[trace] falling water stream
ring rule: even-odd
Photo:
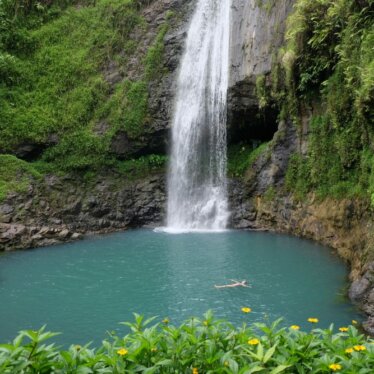
[[[199,0],[189,28],[185,53],[181,63],[177,86],[175,109],[172,127],[172,147],[168,186],[168,198],[167,231],[177,231],[222,230],[226,228],[228,213],[226,190],[226,110],[229,68],[230,0]]]

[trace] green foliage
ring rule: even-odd
[[[106,119],[111,129],[108,135],[111,136],[120,130],[124,130],[129,138],[136,139],[147,131],[146,126],[149,120],[148,109],[148,83],[162,74],[161,70],[164,48],[164,38],[169,28],[168,20],[172,16],[171,12],[167,14],[167,21],[159,27],[159,31],[152,46],[148,50],[144,58],[144,70],[143,79],[134,81],[126,80],[116,86],[114,93],[110,97],[97,112],[97,117],[101,119]],[[134,43],[130,40],[126,45],[126,49],[131,52],[135,47]]]
[[[269,326],[262,323],[236,328],[227,322],[214,319],[211,312],[207,312],[202,319],[192,318],[178,327],[170,325],[167,320],[151,325],[155,318],[145,320],[143,316],[134,313],[135,321],[131,323],[123,323],[132,331],[122,338],[114,334],[97,349],[72,345],[68,350],[59,350],[52,344],[45,343],[56,334],[45,332],[44,328],[38,331],[24,330],[11,343],[0,345],[0,371],[5,374],[30,373],[119,373],[218,373],[265,373],[269,374],[286,373],[300,374],[309,373],[331,373],[333,366],[343,373],[370,373],[374,364],[374,350],[373,341],[359,334],[356,328],[351,326],[342,332],[334,332],[333,326],[326,330],[314,329],[309,332],[303,332],[295,327],[281,328],[279,320]]]
[[[367,192],[371,200],[372,206],[374,206],[374,154],[370,150],[366,149],[362,152],[361,163],[360,184]]]
[[[103,64],[119,50],[121,44],[140,20],[131,2],[122,0],[112,1],[102,0],[97,2],[96,7],[69,8],[60,16],[35,29],[27,28],[22,31],[32,40],[35,50],[32,54],[22,46],[18,46],[15,52],[21,59],[5,53],[0,55],[0,75],[8,75],[7,86],[0,85],[0,100],[5,103],[0,108],[0,116],[2,120],[0,124],[0,147],[9,151],[14,144],[24,141],[45,141],[50,133],[56,133],[63,136],[71,131],[87,128],[94,115],[95,109],[108,96],[108,88],[100,71]]]
[[[287,45],[278,58],[282,63],[285,86],[278,88],[278,98],[283,104],[283,113],[289,113],[293,118],[302,116],[300,109],[312,104],[320,115],[315,115],[311,121],[307,155],[292,157],[289,167],[287,187],[292,191],[299,195],[315,190],[321,197],[330,196],[341,198],[355,196],[372,197],[371,174],[367,172],[369,155],[373,155],[374,81],[374,51],[373,47],[374,35],[374,13],[372,0],[355,1],[351,0],[321,0],[313,2],[305,0],[297,0],[293,14],[288,18]]]
[[[286,187],[291,191],[295,192],[298,197],[302,198],[310,191],[314,191],[322,198],[330,196],[335,198],[356,197],[365,197],[369,191],[371,166],[370,162],[372,153],[368,150],[364,151],[359,138],[359,134],[353,132],[349,126],[344,129],[333,128],[331,117],[325,116],[314,116],[310,123],[310,130],[308,148],[308,153],[304,156],[295,154],[291,159],[286,178]]]
[[[114,92],[108,101],[106,101],[102,108],[99,109],[98,116],[107,120],[111,130],[109,135],[113,135],[117,130],[125,130],[130,138],[136,138],[142,134],[145,130],[145,126],[148,119],[148,94],[147,83],[144,81],[129,81],[127,80],[122,83],[118,84]]]
[[[269,105],[269,94],[266,85],[266,79],[265,75],[259,75],[256,80],[256,93],[259,103],[259,108],[262,109]]]
[[[106,163],[105,152],[107,146],[103,140],[97,136],[86,130],[79,130],[65,136],[59,144],[54,147],[48,149],[43,156],[43,161],[45,161],[56,165],[59,170],[67,171],[71,170],[91,168],[96,168],[102,166]]]
[[[293,192],[297,198],[302,199],[310,189],[310,178],[309,180],[310,169],[309,160],[296,153],[291,156],[289,162],[288,167],[285,179],[285,185],[287,189]]]
[[[273,8],[276,0],[256,0],[256,5],[260,8],[264,10],[269,14]]]
[[[145,75],[147,80],[152,80],[156,77],[161,75],[162,73],[161,69],[164,50],[164,39],[167,32],[169,28],[169,24],[166,22],[160,26],[160,28],[155,41],[153,45],[149,48],[145,57]]]
[[[25,192],[30,184],[31,180],[33,180],[41,178],[41,174],[30,164],[11,155],[0,155],[0,201],[6,198],[7,194],[10,192]]]
[[[147,131],[148,115],[148,83],[162,74],[161,70],[165,35],[173,12],[167,12],[166,22],[160,25],[157,36],[146,54],[137,50],[139,34],[147,32],[147,26],[141,15],[141,9],[150,4],[151,0],[15,0],[0,0],[0,150],[11,153],[17,145],[24,143],[41,143],[47,146],[46,152],[33,165],[43,172],[66,172],[78,170],[98,170],[104,166],[116,168],[109,146],[114,135],[119,131],[124,131],[130,139],[137,140]],[[136,53],[139,61],[136,78],[126,79],[114,86],[106,81],[107,68],[116,63],[119,74],[126,76],[125,68],[130,56]],[[56,146],[48,146],[51,136],[59,141]],[[102,125],[105,129],[100,136],[94,132]],[[136,160],[137,166],[142,169],[142,161]]]
[[[148,82],[159,74],[163,52],[163,40],[168,29],[168,21],[172,14],[168,14],[166,23],[161,25],[155,41],[144,58],[144,66],[140,68],[140,77],[136,80],[124,80],[113,88],[105,81],[103,72],[107,63],[115,61],[121,66],[125,66],[126,59],[135,52],[137,44],[130,35],[137,26],[141,32],[146,26],[139,10],[151,2],[144,0],[77,0],[45,1],[19,0],[15,2],[4,0],[0,2],[0,105],[0,150],[11,152],[19,143],[30,142],[47,144],[50,136],[58,139],[58,145],[48,149],[36,165],[43,170],[62,171],[91,168],[96,169],[113,162],[109,149],[111,138],[118,130],[125,131],[130,138],[136,139],[145,131],[148,120]],[[110,125],[104,135],[96,136],[94,129],[98,121]]]
[[[264,143],[259,146],[255,148],[253,146],[246,144],[240,144],[234,145],[229,147],[228,152],[228,175],[231,177],[243,177],[245,173],[268,148],[269,143]]]
[[[273,201],[276,197],[277,193],[276,189],[272,186],[266,190],[266,191],[263,197],[265,202],[269,202]]]
[[[137,159],[133,159],[124,161],[115,161],[113,165],[116,171],[120,172],[122,174],[126,175],[127,179],[134,179],[143,177],[148,175],[155,171],[165,168],[168,159],[167,156],[161,155],[153,155],[143,156]]]

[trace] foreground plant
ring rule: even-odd
[[[333,325],[328,329],[314,329],[305,333],[299,326],[280,327],[280,319],[269,326],[261,323],[236,328],[226,321],[214,319],[211,312],[207,312],[202,319],[192,318],[178,327],[160,322],[152,324],[155,318],[148,319],[136,314],[134,323],[123,323],[130,328],[131,332],[122,338],[112,334],[98,349],[73,345],[67,350],[60,350],[53,344],[46,345],[46,341],[54,337],[55,333],[44,332],[44,328],[38,331],[22,331],[11,344],[0,344],[0,373],[21,373],[237,373],[241,374],[260,373],[274,374],[281,373],[371,373],[374,366],[374,341],[360,334],[354,326],[349,326],[346,331],[335,332]]]

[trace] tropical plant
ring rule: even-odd
[[[156,318],[144,319],[142,315],[135,314],[135,321],[131,323],[122,323],[131,331],[123,337],[112,334],[108,340],[103,341],[102,346],[96,349],[89,346],[72,345],[69,349],[60,350],[53,344],[45,343],[56,335],[45,331],[44,327],[38,331],[22,331],[11,343],[0,345],[0,372],[12,374],[23,373],[187,373],[235,373],[239,374],[262,373],[267,374],[290,373],[329,373],[333,372],[350,373],[371,373],[374,366],[374,341],[360,334],[355,326],[341,327],[335,332],[333,326],[327,329],[314,328],[310,331],[302,331],[299,326],[281,327],[280,319],[272,324],[255,323],[251,326],[244,325],[238,328],[225,321],[215,319],[210,311],[201,318],[192,318],[178,327],[172,326],[167,318],[154,324]],[[308,318],[312,325],[318,323],[318,318]],[[242,308],[243,313],[249,313],[251,308]]]

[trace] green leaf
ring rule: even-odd
[[[165,360],[160,361],[155,364],[158,366],[171,366],[173,364],[173,360],[169,359],[165,359]]]
[[[243,374],[250,374],[258,372],[265,370],[265,368],[260,366],[254,366],[254,367],[244,372]]]
[[[279,365],[279,366],[272,370],[269,374],[276,374],[280,373],[289,367],[293,365]]]
[[[89,374],[93,373],[93,370],[86,366],[79,366],[76,371],[76,374]]]
[[[275,345],[268,350],[265,354],[263,360],[264,364],[265,362],[266,364],[273,355],[276,349],[277,345],[276,343]]]
[[[10,353],[10,352],[14,351],[15,347],[13,345],[9,344],[0,344],[0,352],[3,351],[1,352],[6,352]]]

